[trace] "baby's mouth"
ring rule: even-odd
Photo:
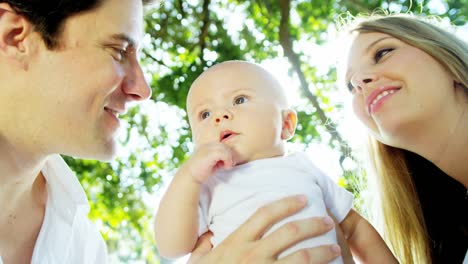
[[[225,130],[220,133],[220,142],[223,142],[228,140],[236,136],[237,135],[239,134],[237,133],[229,130]]]

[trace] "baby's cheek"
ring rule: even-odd
[[[193,142],[195,146],[200,146],[209,142],[207,139],[209,134],[208,131],[204,131],[203,129],[197,128],[192,130],[192,142]]]
[[[199,134],[195,131],[192,130],[192,141],[195,146],[199,146],[200,145],[200,141]]]

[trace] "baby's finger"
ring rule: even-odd
[[[222,145],[222,149],[221,147],[219,155],[220,159],[224,162],[222,164],[222,168],[227,169],[227,170],[233,168],[236,164],[236,162],[234,156],[234,152],[230,147],[223,144]]]

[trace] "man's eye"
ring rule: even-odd
[[[376,63],[380,61],[380,59],[388,53],[394,50],[393,48],[384,48],[386,49],[381,49],[376,52],[374,56],[374,60]]]
[[[233,104],[236,105],[245,103],[249,100],[248,99],[246,96],[243,95],[236,97],[234,100]]]
[[[125,49],[114,47],[112,48],[113,52],[113,56],[116,61],[121,62],[125,60],[127,58],[128,54],[127,50]]]
[[[202,113],[201,111],[200,117],[202,120],[207,118],[212,114],[208,111],[203,111]]]

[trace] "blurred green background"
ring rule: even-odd
[[[141,57],[143,67],[153,91],[152,100],[132,108],[123,118],[125,122],[119,137],[121,147],[117,159],[109,163],[65,157],[67,162],[77,174],[89,197],[91,208],[90,218],[97,223],[107,243],[112,263],[161,263],[154,243],[152,225],[158,199],[176,167],[186,159],[192,149],[189,130],[184,110],[186,94],[193,80],[206,68],[224,60],[241,59],[260,63],[276,74],[285,86],[299,115],[298,129],[291,143],[293,149],[311,150],[312,156],[321,156],[319,161],[326,172],[336,177],[338,183],[354,193],[359,207],[362,196],[356,189],[364,174],[356,164],[357,154],[349,150],[359,147],[359,141],[353,145],[353,132],[346,124],[346,92],[342,85],[337,83],[336,58],[342,51],[340,40],[336,34],[336,25],[348,14],[368,13],[377,10],[393,13],[411,12],[415,14],[440,16],[447,25],[451,23],[458,26],[458,33],[467,38],[468,0],[396,1],[366,0],[253,0],[249,1],[225,0],[165,0],[146,10],[144,46]]]

